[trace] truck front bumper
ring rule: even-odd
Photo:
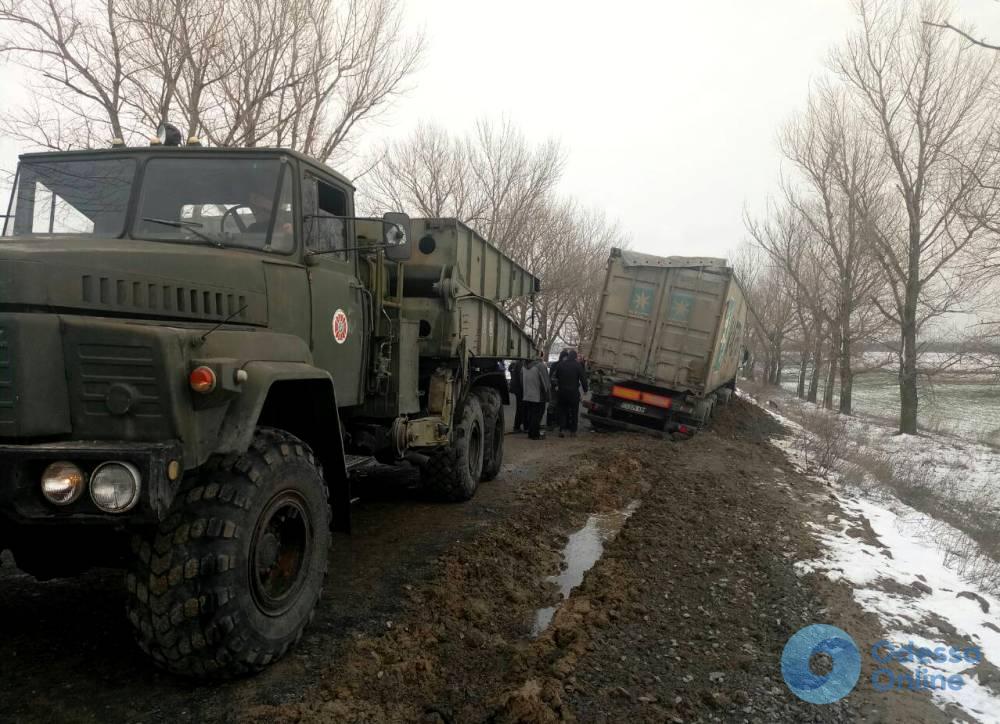
[[[31,522],[96,523],[100,524],[156,522],[166,517],[183,472],[180,442],[175,440],[162,443],[135,443],[115,441],[70,441],[19,445],[0,443],[0,513],[15,522]],[[116,514],[102,511],[91,500],[89,487],[90,477],[96,466],[112,461],[130,463],[140,472],[138,502],[126,512]],[[41,478],[46,466],[57,461],[72,462],[84,472],[85,489],[75,502],[64,506],[58,506],[48,501],[41,492]]]

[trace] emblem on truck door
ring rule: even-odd
[[[341,309],[337,309],[334,314],[332,320],[332,330],[335,341],[339,344],[344,343],[348,337],[349,329],[347,314]]]

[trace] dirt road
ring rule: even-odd
[[[923,699],[875,698],[859,693],[836,705],[815,707],[798,702],[782,684],[778,663],[785,640],[802,625],[819,621],[879,633],[842,589],[794,574],[792,563],[815,553],[802,521],[821,513],[825,491],[797,477],[768,439],[781,429],[759,409],[737,400],[718,417],[710,430],[679,444],[617,433],[535,442],[509,435],[505,469],[467,505],[441,505],[422,500],[411,471],[382,469],[364,481],[353,535],[337,537],[326,590],[315,622],[294,654],[254,679],[220,686],[194,686],[154,672],[133,646],[124,622],[119,573],[102,571],[77,580],[38,583],[6,565],[0,571],[0,720],[39,721],[486,721],[765,721],[945,720]],[[610,521],[591,514],[635,510],[566,602],[550,577],[561,573],[563,548],[572,533]],[[553,621],[534,637],[539,609],[555,608]]]

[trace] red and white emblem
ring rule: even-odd
[[[349,327],[347,315],[342,309],[337,309],[334,314],[332,320],[332,332],[335,340],[339,345],[345,342],[349,333]]]

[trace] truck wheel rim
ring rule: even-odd
[[[254,534],[250,559],[250,578],[253,597],[260,610],[269,615],[275,616],[283,614],[294,604],[306,578],[309,557],[312,541],[312,533],[304,501],[296,492],[285,492],[273,497],[260,516]]]

